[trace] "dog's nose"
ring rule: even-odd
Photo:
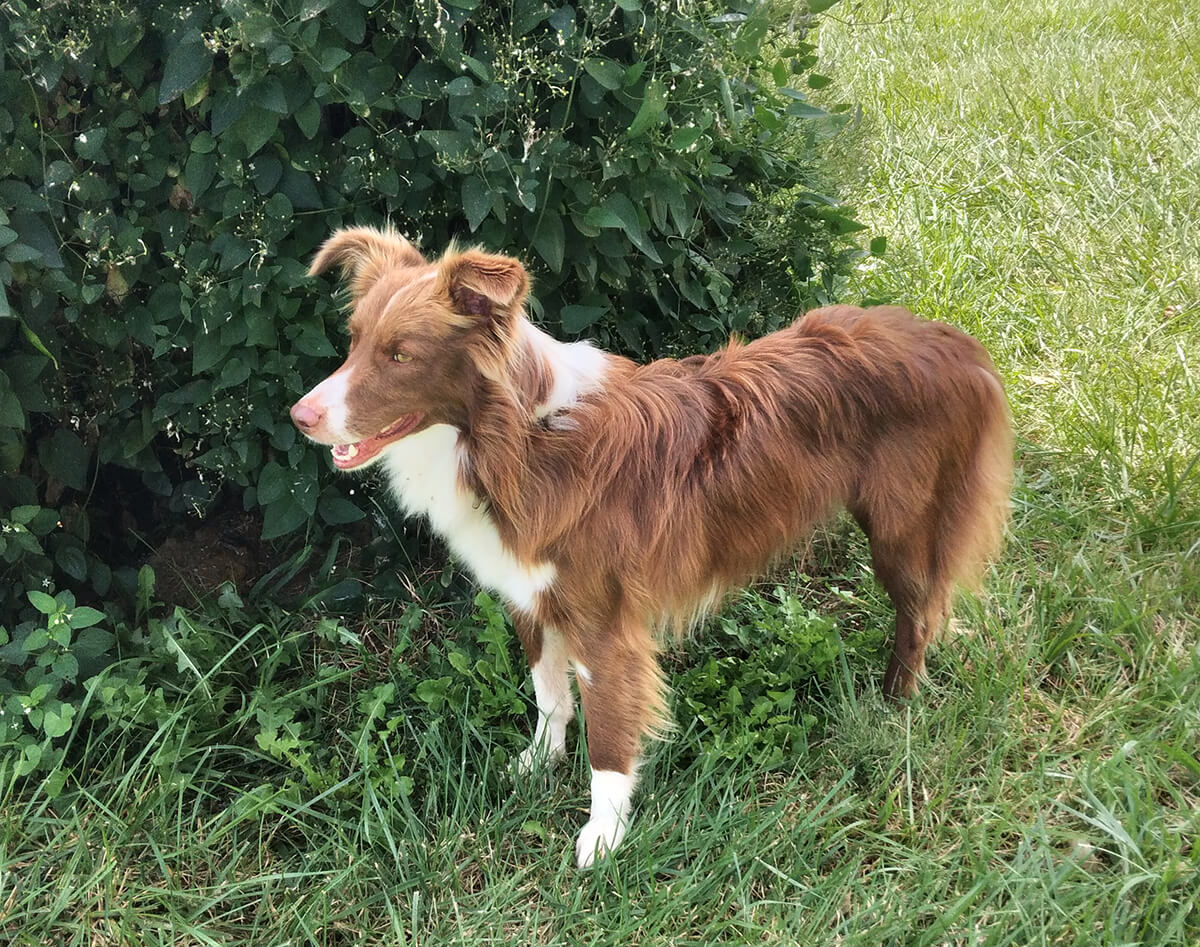
[[[301,400],[292,407],[290,413],[295,424],[303,431],[308,431],[316,427],[322,419],[323,413]]]

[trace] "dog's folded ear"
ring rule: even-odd
[[[530,284],[528,273],[518,260],[505,256],[470,250],[448,256],[441,264],[438,287],[440,291],[449,297],[452,307],[461,314],[491,319],[519,310],[529,292]]]
[[[350,282],[351,295],[357,301],[380,276],[389,269],[422,266],[428,263],[420,252],[402,236],[389,228],[382,230],[370,227],[354,227],[337,230],[319,249],[309,269],[309,276],[316,276],[333,266],[339,266]]]

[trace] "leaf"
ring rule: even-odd
[[[322,498],[318,506],[318,511],[323,520],[330,525],[342,525],[361,520],[365,514],[359,507],[347,499],[337,496],[327,496]]]
[[[487,216],[492,207],[493,199],[485,182],[478,177],[472,175],[464,178],[461,189],[463,209],[471,232],[475,231]]]
[[[662,263],[661,257],[648,237],[642,224],[638,212],[627,195],[618,192],[608,195],[603,204],[604,209],[619,220],[621,227],[634,245],[656,263]]]
[[[647,84],[645,93],[640,107],[627,131],[627,135],[632,138],[639,136],[652,126],[660,123],[666,118],[666,95],[664,85],[657,79],[651,79]]]
[[[312,139],[316,134],[319,128],[321,113],[320,107],[316,100],[310,98],[294,112],[293,117],[306,139]]]
[[[292,481],[288,472],[276,461],[268,461],[263,467],[258,480],[257,489],[258,502],[263,505],[272,504],[287,494],[292,485]]]
[[[796,117],[807,119],[818,119],[830,117],[830,113],[823,109],[812,105],[806,102],[797,100],[792,102],[787,108],[787,114]]]
[[[79,672],[79,662],[73,653],[67,652],[57,656],[51,666],[51,674],[60,680],[75,681]]]
[[[685,151],[700,138],[703,133],[701,128],[694,126],[686,126],[676,130],[672,135],[669,141],[670,148],[679,151]]]
[[[565,241],[564,227],[561,216],[557,212],[547,209],[542,216],[532,240],[534,247],[550,267],[553,272],[557,273],[561,271],[564,257]]]
[[[75,714],[75,707],[69,704],[58,702],[58,706],[53,708],[46,708],[41,725],[48,737],[55,738],[63,736],[70,730],[72,720]]]
[[[253,156],[271,139],[278,127],[280,117],[278,113],[256,106],[251,106],[232,128],[231,132],[244,143],[247,157]]]
[[[104,612],[88,606],[78,606],[69,613],[69,623],[71,628],[76,630],[88,628],[105,620],[106,616]]]
[[[263,525],[261,536],[264,540],[275,539],[294,531],[309,520],[309,515],[290,495],[277,502],[267,505],[264,510]]]
[[[15,769],[16,774],[21,776],[26,775],[32,772],[37,768],[42,756],[42,750],[41,746],[31,741],[22,745],[22,751],[21,758],[17,763]]]
[[[869,244],[870,253],[875,256],[882,256],[886,251],[887,239],[885,235],[882,235],[872,238]]]
[[[163,70],[163,74],[159,89],[158,105],[168,104],[210,72],[213,58],[212,52],[206,46],[200,33],[196,30],[190,30],[169,52]]]
[[[584,69],[594,80],[606,89],[611,90],[619,89],[623,82],[625,69],[618,63],[606,58],[590,58],[584,62]]]
[[[87,560],[83,550],[77,545],[62,545],[57,550],[54,557],[57,565],[73,578],[80,581],[86,579],[88,571]]]
[[[25,211],[17,211],[12,214],[10,223],[19,235],[21,243],[37,252],[40,256],[43,265],[52,269],[62,269],[64,264],[60,251],[60,239],[42,214]]]
[[[560,321],[565,332],[578,333],[592,325],[608,311],[608,307],[600,306],[574,305],[566,305],[560,312]]]
[[[106,630],[94,627],[88,627],[78,636],[72,646],[72,652],[78,657],[84,659],[94,659],[108,650],[116,641],[115,636]]]
[[[38,445],[38,456],[44,469],[57,480],[78,491],[83,491],[87,485],[88,463],[88,451],[77,435],[65,428],[58,427],[50,437],[42,439]]]

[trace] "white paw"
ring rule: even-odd
[[[607,819],[593,818],[585,824],[578,837],[576,845],[577,864],[579,868],[588,868],[597,860],[604,857],[616,849],[625,835],[628,826],[627,822],[615,817]]]
[[[516,763],[516,772],[523,777],[547,768],[555,762],[565,756],[566,750],[565,744],[559,745],[551,745],[545,741],[538,741],[530,744],[518,757]]]

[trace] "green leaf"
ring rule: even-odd
[[[619,89],[623,82],[625,69],[618,63],[606,58],[591,58],[584,61],[584,69],[594,80],[606,89],[611,90]]]
[[[251,106],[229,131],[244,143],[247,157],[255,155],[277,131],[280,117],[278,113],[256,106]]]
[[[87,560],[82,548],[73,544],[63,544],[57,549],[54,557],[57,565],[73,578],[80,581],[86,579],[88,571]]]
[[[38,456],[44,469],[53,477],[75,490],[82,491],[87,487],[88,463],[88,452],[78,435],[59,426],[49,438],[43,438],[38,445]]]
[[[666,95],[665,88],[659,79],[651,79],[647,84],[643,100],[627,132],[629,137],[634,138],[641,135],[652,126],[660,123],[666,118]]]
[[[266,506],[264,510],[263,527],[261,537],[265,540],[274,539],[294,531],[309,520],[309,514],[291,496],[287,496],[277,502]]]
[[[310,98],[294,112],[293,117],[306,139],[312,139],[316,134],[319,128],[321,113],[320,107],[316,100]]]
[[[608,195],[603,204],[603,208],[620,222],[621,227],[634,245],[656,263],[663,263],[653,244],[649,239],[641,222],[639,214],[628,196],[619,192]]]
[[[887,239],[885,235],[882,235],[872,238],[869,244],[870,253],[875,256],[882,256],[886,251]]]
[[[259,476],[257,487],[258,502],[263,505],[274,503],[286,495],[292,487],[292,479],[290,473],[275,461],[268,461],[263,467]]]
[[[685,151],[701,137],[703,133],[702,129],[694,126],[678,128],[672,135],[669,141],[670,148],[679,151]]]
[[[608,311],[608,307],[598,306],[576,305],[566,305],[560,312],[560,321],[565,332],[578,333],[592,325]]]
[[[91,627],[106,619],[105,613],[94,608],[86,606],[78,606],[70,612],[69,621],[71,628],[77,630]]]
[[[63,736],[70,730],[72,720],[75,714],[75,707],[69,704],[58,702],[58,707],[47,707],[44,713],[42,724],[45,733],[52,738],[57,738]]]
[[[471,232],[475,231],[487,216],[491,209],[493,202],[492,196],[484,181],[475,176],[468,176],[463,179],[461,191],[463,208]]]
[[[564,258],[565,238],[564,227],[561,216],[557,212],[547,209],[542,216],[532,240],[534,247],[554,273],[561,272]]]
[[[199,31],[191,30],[169,51],[163,70],[163,74],[159,89],[158,105],[168,104],[209,73],[213,58],[212,52],[207,48]]]
[[[830,117],[830,113],[825,110],[804,101],[797,100],[790,103],[786,110],[788,115],[808,119],[820,119]]]
[[[84,659],[94,659],[111,648],[116,641],[115,636],[106,630],[94,627],[88,627],[78,636],[72,646],[72,652],[78,657]]]
[[[31,741],[22,745],[21,758],[17,763],[15,770],[17,775],[26,775],[34,771],[40,762],[42,755],[42,747],[38,744]]]
[[[51,666],[51,672],[53,676],[61,680],[73,681],[77,678],[79,671],[78,659],[70,651],[57,656]]]
[[[335,495],[322,498],[318,506],[319,514],[325,522],[331,525],[343,525],[360,520],[365,514],[360,508],[347,499]]]
[[[12,508],[9,514],[10,521],[18,525],[26,526],[41,512],[42,507],[35,505],[25,505]]]

